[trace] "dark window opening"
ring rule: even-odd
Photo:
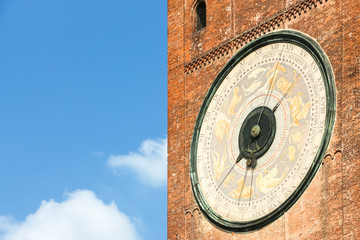
[[[205,27],[206,25],[206,6],[205,2],[201,1],[197,4],[196,9],[196,20],[195,25],[196,23],[196,31],[197,31]]]

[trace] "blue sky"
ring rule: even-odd
[[[25,239],[33,240],[74,239],[78,240],[105,239],[166,239],[166,181],[167,83],[166,68],[167,64],[166,1],[141,1],[51,0],[0,0],[0,205],[0,240]]]

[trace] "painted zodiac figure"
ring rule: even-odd
[[[230,174],[229,177],[228,175],[224,181],[224,184],[222,184],[226,187],[227,187],[233,182],[234,178],[234,174]]]
[[[214,160],[213,171],[214,169],[214,178],[215,180],[219,180],[221,177],[221,175],[225,169],[225,164],[227,159],[226,152],[226,148],[225,148],[222,155],[221,160],[219,155],[214,149],[212,152],[212,156]]]
[[[268,90],[269,89],[273,89],[275,86],[276,79],[277,79],[280,72],[286,72],[286,69],[279,63],[277,64],[275,64],[274,67],[269,70],[266,75],[267,80],[268,84],[269,85],[265,84],[260,88],[259,87],[258,92],[263,92]],[[281,80],[285,79],[283,77],[279,79],[283,79]]]
[[[229,195],[234,198],[236,199],[240,198],[244,199],[248,199],[252,196],[254,192],[254,188],[249,186],[244,186],[243,188],[244,182],[244,177],[241,177],[237,183],[237,188],[231,191]],[[242,194],[241,191],[242,189]],[[241,192],[241,196],[240,195]]]
[[[270,89],[273,89],[275,84],[275,82],[280,72],[286,72],[286,70],[281,64],[277,63],[270,71],[268,71],[267,75],[267,79],[269,83],[270,87]]]
[[[228,134],[230,130],[230,120],[224,115],[226,114],[222,114],[215,124],[214,129],[215,135],[218,140],[222,142],[225,136],[228,136]]]
[[[269,171],[268,171],[263,175],[261,172],[258,176],[256,180],[256,185],[261,192],[266,194],[266,193],[270,192],[272,188],[276,187],[285,177],[288,171],[288,168],[286,168],[280,177],[276,177],[278,173],[278,168],[276,165],[274,168]]]
[[[252,83],[251,83],[246,89],[244,85],[242,85],[242,88],[244,92],[245,97],[246,96],[253,93],[257,89],[261,86],[263,85],[262,77],[267,69],[268,68],[257,68],[254,70],[249,74],[248,75],[249,80],[254,79]]]
[[[227,110],[227,114],[228,116],[233,115],[235,115],[236,114],[235,109],[236,105],[241,102],[242,96],[239,95],[239,87],[237,87],[239,86],[235,87],[233,91],[234,93],[229,105],[228,109]]]
[[[306,130],[306,127],[305,129],[296,131],[296,132],[289,137],[289,143],[292,144],[297,144],[299,149],[301,141],[301,140],[303,137],[303,135]]]
[[[288,99],[289,103],[290,101],[291,115],[292,119],[293,117],[293,121],[292,125],[299,126],[301,126],[300,125],[299,121],[306,118],[308,114],[310,106],[310,102],[308,102],[305,104],[302,99],[303,93],[300,92],[292,98]]]
[[[288,150],[288,156],[290,161],[294,161],[295,159],[295,157],[296,149],[294,145],[290,145],[287,150]]]
[[[300,143],[301,139],[303,135],[303,131],[305,130],[301,131],[298,131],[294,133],[294,134],[290,136],[289,141],[291,143]]]
[[[277,84],[276,84],[278,88],[282,93],[283,94],[288,91],[289,91],[293,88],[295,83],[301,78],[301,75],[299,74],[294,70],[294,73],[293,82],[290,82],[285,79],[287,78],[282,77],[278,79]]]
[[[291,82],[287,81],[286,78],[282,77],[280,78],[278,79],[280,80],[278,80],[276,85],[278,88],[282,93],[283,95],[291,85]]]

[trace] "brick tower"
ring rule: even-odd
[[[199,0],[168,0],[168,222],[168,239],[344,239],[360,239],[360,146],[360,81],[359,77],[360,59],[360,0]],[[211,223],[198,206],[191,187],[189,164],[190,148],[195,122],[207,91],[220,71],[235,53],[248,43],[265,34],[280,29],[293,29],[309,35],[318,42],[330,60],[335,79],[336,97],[336,118],[332,136],[321,165],[314,179],[301,197],[286,213],[275,221],[261,229],[250,233],[236,233],[225,231]]]

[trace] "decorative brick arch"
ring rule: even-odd
[[[256,38],[276,29],[286,22],[289,22],[301,15],[306,13],[319,5],[324,3],[329,0],[304,0],[287,9],[281,13],[267,21],[261,24],[230,40],[224,44],[210,51],[186,64],[184,67],[184,73],[189,74],[220,58],[236,51],[243,46]],[[199,2],[199,0],[194,2]]]

